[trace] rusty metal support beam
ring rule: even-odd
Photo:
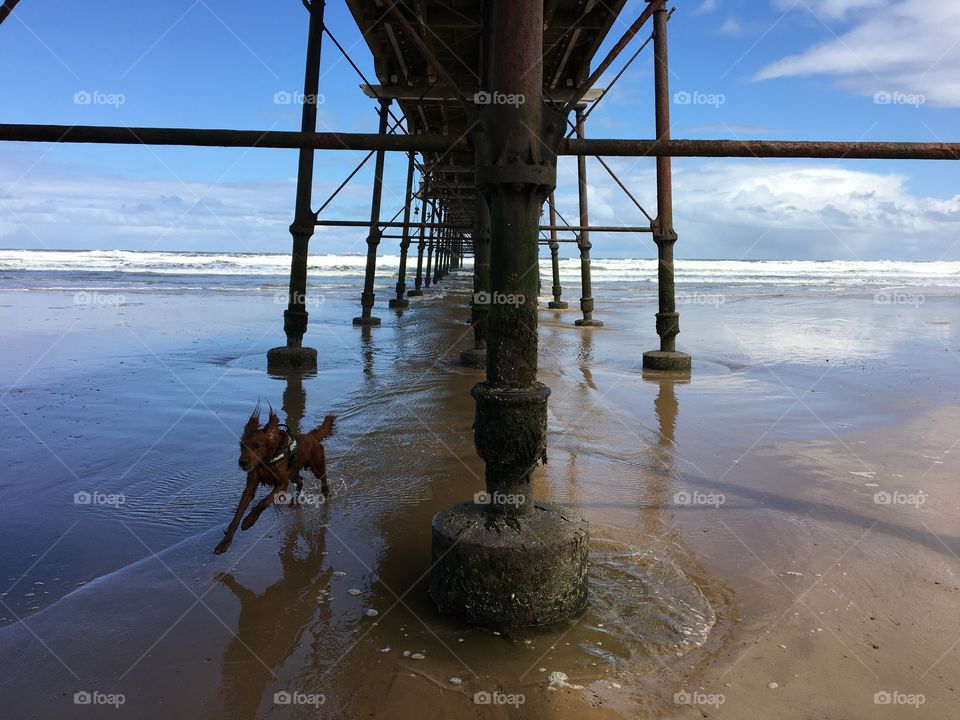
[[[222,147],[340,150],[443,153],[454,148],[469,149],[471,143],[464,137],[425,134],[419,135],[381,135],[369,133],[306,133],[290,131],[273,131],[139,127],[44,125],[31,124],[0,124],[0,141]],[[923,160],[960,160],[960,143],[936,142],[878,142],[812,141],[649,139],[594,139],[567,139],[560,143],[558,154],[566,156],[582,155],[612,157],[710,157]]]
[[[267,354],[268,369],[295,367],[310,370],[316,368],[317,350],[301,346],[308,324],[308,314],[306,310],[307,264],[309,242],[315,231],[315,216],[311,209],[315,149],[303,146],[299,151],[298,173],[294,219],[289,228],[292,238],[291,264],[288,292],[288,305],[283,315],[286,346],[270,349]],[[309,24],[304,76],[304,98],[301,121],[301,134],[311,134],[316,131],[319,85],[325,0],[314,0],[309,7]]]
[[[553,300],[548,303],[549,309],[560,310],[569,308],[568,303],[562,300],[562,287],[560,282],[559,263],[558,251],[559,252],[558,232],[556,228],[556,222],[555,193],[551,191],[548,197],[550,232],[549,247],[551,255],[552,275],[552,288]]]
[[[380,326],[380,318],[371,315],[375,300],[374,287],[377,253],[380,240],[380,215],[382,198],[383,176],[385,160],[385,151],[381,149],[377,153],[370,215],[367,256],[366,261],[364,287],[361,297],[361,315],[353,319],[353,324],[360,326]],[[390,100],[381,100],[380,108],[379,134],[385,137],[388,121]]]
[[[602,321],[593,318],[594,302],[592,295],[591,261],[590,254],[592,246],[590,239],[588,201],[588,188],[586,170],[586,155],[577,157],[578,173],[579,209],[580,232],[578,245],[580,253],[581,265],[581,283],[582,287],[580,303],[582,318],[576,320],[575,325],[579,327],[598,327],[603,325]],[[579,105],[576,109],[576,130],[578,138],[585,138],[585,116],[583,107]]]
[[[16,6],[20,0],[6,0],[0,8],[0,25],[11,14],[13,10]]]
[[[405,198],[403,213],[403,225],[400,246],[400,259],[396,289],[396,297],[389,300],[389,308],[400,309],[408,307],[409,301],[404,297],[406,289],[406,267],[408,252],[410,244],[410,216],[411,212],[413,180],[415,165],[415,154],[410,152],[408,158]]]
[[[408,293],[408,297],[422,296],[423,274],[423,262],[426,243],[426,227],[428,219],[428,206],[430,185],[428,181],[425,181],[421,189],[420,206],[420,221],[418,247],[417,269],[415,279],[415,288]]]
[[[673,225],[672,158],[668,156],[657,157],[657,217],[653,224],[655,241],[658,249],[658,311],[656,315],[656,331],[660,338],[660,350],[643,353],[643,368],[654,370],[688,372],[691,368],[691,356],[676,350],[676,337],[679,333],[679,314],[676,309],[674,265],[674,247],[678,237]],[[668,48],[667,29],[667,13],[662,0],[648,0],[650,8],[654,8],[654,69],[656,132],[659,141],[669,142],[671,137]]]

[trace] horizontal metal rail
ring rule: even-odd
[[[463,137],[435,135],[379,135],[375,133],[325,133],[305,134],[294,131],[266,131],[244,130],[44,125],[26,124],[0,124],[0,141],[165,145],[295,149],[307,147],[324,150],[379,150],[406,152],[443,152],[455,146],[470,147]],[[569,139],[561,142],[559,154],[567,155],[642,157],[734,157],[777,158],[960,160],[960,143],[932,142],[862,142],[722,140]]]
[[[540,225],[540,231],[566,231],[579,232],[584,230],[600,233],[647,233],[652,232],[651,226],[594,226]],[[356,228],[369,228],[369,221],[326,219],[319,219],[314,223],[318,226]],[[429,229],[443,229],[467,232],[472,232],[473,226],[444,223],[412,223],[411,226],[422,227]],[[378,227],[392,229],[403,228],[404,224],[400,222],[380,222]]]

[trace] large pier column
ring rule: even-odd
[[[417,267],[415,281],[415,288],[408,293],[408,297],[422,296],[423,270],[423,262],[426,243],[426,225],[428,218],[428,204],[429,185],[425,178],[421,184],[420,195],[420,221],[417,262]]]
[[[578,243],[581,259],[582,296],[580,302],[583,317],[575,321],[575,325],[582,327],[593,327],[602,326],[603,322],[593,318],[594,302],[592,295],[591,263],[590,252],[592,247],[589,230],[588,189],[586,171],[586,156],[580,154],[577,159],[578,169],[579,204],[579,220],[581,228]],[[582,106],[576,106],[576,130],[578,139],[584,139],[584,110]]]
[[[463,366],[481,369],[486,368],[487,318],[490,302],[490,215],[486,200],[482,194],[478,192],[473,240],[474,246],[474,291],[471,303],[471,321],[474,337],[474,347],[461,352],[460,362]]]
[[[674,246],[678,238],[673,226],[672,197],[672,161],[669,156],[657,157],[657,177],[658,215],[653,225],[655,242],[658,248],[658,288],[659,310],[656,316],[656,330],[660,338],[660,350],[643,353],[643,367],[649,369],[687,372],[691,369],[691,356],[676,350],[676,337],[679,332],[679,314],[676,310],[674,270]],[[656,4],[654,15],[655,99],[657,141],[671,140],[667,28],[668,14],[663,0],[648,0]]]
[[[381,322],[380,318],[372,316],[372,310],[375,301],[374,286],[378,248],[381,236],[380,223],[380,214],[382,197],[383,175],[385,159],[385,150],[381,148],[377,151],[371,208],[370,226],[367,241],[368,248],[366,262],[364,287],[361,297],[361,315],[353,319],[353,324],[360,326],[378,326]],[[386,136],[390,99],[380,99],[379,127],[378,132],[381,139]]]
[[[311,209],[314,162],[314,149],[302,147],[299,153],[298,174],[294,220],[290,227],[292,238],[291,266],[287,308],[284,313],[284,331],[286,335],[286,345],[270,349],[267,354],[268,370],[280,370],[284,368],[317,369],[317,349],[302,346],[303,337],[307,329],[306,293],[308,246],[315,229],[315,217]],[[317,122],[317,101],[319,90],[320,64],[324,19],[325,0],[314,0],[309,9],[310,14],[304,85],[304,100],[302,109],[301,130],[305,133],[315,133]]]
[[[542,97],[543,3],[489,0],[481,30],[484,56],[489,58],[489,75],[483,78],[483,89],[523,98],[523,102],[485,105],[479,108],[479,124],[474,130],[477,184],[489,204],[491,227],[490,303],[488,312],[487,379],[471,391],[476,401],[475,440],[478,453],[485,463],[485,490],[472,501],[441,510],[433,519],[433,566],[430,593],[441,610],[488,627],[522,626],[554,623],[581,612],[587,600],[587,527],[578,512],[533,499],[531,478],[538,463],[546,459],[547,401],[551,390],[537,380],[537,302],[539,217],[542,204],[556,183],[556,150],[563,135],[564,119],[549,109]]]
[[[410,221],[411,207],[414,201],[412,196],[413,180],[415,165],[415,153],[409,152],[405,196],[406,200],[403,215],[403,226],[400,247],[400,262],[396,287],[396,297],[389,301],[389,307],[399,309],[409,307],[409,302],[404,296],[406,289],[406,267],[408,252],[411,240],[410,235]]]
[[[559,310],[568,309],[569,304],[561,299],[562,287],[560,282],[559,265],[559,245],[556,228],[557,219],[554,193],[551,192],[548,199],[549,211],[549,223],[553,229],[550,232],[549,248],[551,253],[552,275],[552,288],[553,300],[548,303],[549,309]]]

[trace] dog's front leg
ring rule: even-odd
[[[245,488],[235,514],[224,535],[224,537],[214,550],[214,554],[222,554],[230,545],[244,512],[254,497],[257,486],[257,481],[248,481]]]
[[[277,496],[282,492],[286,492],[289,485],[289,481],[285,485],[277,486],[252,509],[244,519],[241,525],[241,529],[245,531],[252,527],[264,510],[274,503]]]

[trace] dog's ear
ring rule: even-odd
[[[267,424],[266,423],[265,429],[268,434],[273,435],[279,432],[279,419],[277,415],[271,409],[270,412]]]
[[[252,432],[258,429],[260,425],[260,412],[258,406],[251,415],[244,428],[244,434]]]

